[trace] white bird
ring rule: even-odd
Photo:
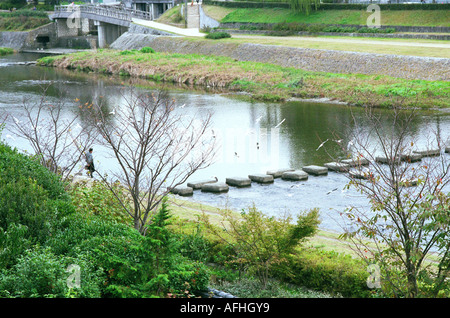
[[[108,114],[115,115],[115,108]]]
[[[20,122],[20,120],[13,116],[13,118],[16,124],[19,124]]]
[[[276,126],[274,127],[277,128],[286,120],[284,119]]]
[[[184,108],[186,104],[184,104],[180,106],[180,108]]]
[[[330,139],[328,139],[326,140],[320,144],[316,150],[317,151]]]
[[[8,134],[7,136],[6,134],[6,137],[11,139],[14,140],[15,140],[15,138]]]
[[[352,146],[353,148],[354,144],[352,141],[350,141],[347,146],[347,150],[350,150],[351,148]]]
[[[261,120],[263,116],[261,116],[256,119],[256,123],[257,123]]]

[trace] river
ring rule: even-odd
[[[350,141],[355,128],[352,123],[352,114],[362,120],[363,110],[338,104],[297,101],[278,103],[255,102],[235,95],[224,94],[210,90],[187,90],[172,86],[167,86],[180,111],[189,116],[198,112],[213,112],[211,128],[221,141],[216,162],[206,169],[197,172],[190,180],[199,180],[215,176],[222,182],[228,177],[243,176],[254,173],[264,173],[269,169],[290,168],[299,169],[307,165],[321,165],[343,155],[337,144],[332,142],[338,135],[344,145]],[[348,180],[343,174],[331,172],[326,176],[310,176],[307,181],[291,182],[275,179],[274,184],[262,185],[254,183],[248,188],[231,188],[227,194],[213,194],[196,191],[190,200],[222,207],[226,206],[238,210],[245,209],[253,205],[265,213],[273,215],[287,211],[294,214],[317,206],[321,211],[321,229],[340,232],[340,214],[350,205],[367,206],[367,199],[351,189],[344,190]],[[87,101],[103,96],[110,107],[120,107],[121,99],[119,91],[124,87],[121,83],[124,79],[113,79],[103,76],[22,64],[23,61],[33,61],[40,57],[34,54],[15,54],[0,58],[0,111],[6,111],[21,119],[20,105],[25,97],[35,101],[40,97],[41,87],[49,83],[54,83],[49,93],[54,98],[62,91],[67,99],[67,115],[77,111],[77,104],[74,100]],[[450,135],[450,115],[423,114],[413,124],[414,135],[425,145],[431,132],[437,131],[447,139]],[[95,157],[98,170],[106,172],[115,165],[101,149],[96,148]],[[3,141],[21,150],[31,150],[23,141],[11,138],[11,125],[6,125],[2,135]],[[321,143],[328,139],[327,145],[318,149]]]

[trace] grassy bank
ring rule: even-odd
[[[0,31],[26,31],[31,30],[51,22],[49,18],[47,13],[42,11],[24,10],[20,10],[12,12],[0,12]]]
[[[408,80],[378,75],[339,74],[305,71],[300,69],[277,66],[272,64],[252,62],[241,62],[227,57],[211,56],[192,54],[186,55],[180,54],[158,53],[147,54],[136,51],[99,50],[82,52],[66,55],[46,57],[39,60],[40,65],[115,75],[138,77],[160,82],[166,82],[223,88],[232,91],[247,92],[252,98],[267,101],[282,101],[293,97],[302,98],[327,98],[357,105],[369,105],[379,107],[387,107],[401,103],[405,106],[420,107],[425,109],[449,107],[450,103],[450,89],[447,82],[439,81]]]
[[[367,20],[371,13],[364,10],[320,10],[314,11],[307,15],[303,13],[296,13],[291,10],[282,8],[229,8],[206,5],[202,7],[208,15],[223,23],[237,22],[246,23],[276,23],[289,22],[320,24],[340,24],[365,25]],[[406,10],[402,11],[394,10],[383,10],[381,13],[381,25],[406,26],[450,26],[450,10]]]

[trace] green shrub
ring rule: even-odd
[[[3,228],[0,228],[0,267],[5,269],[9,268],[15,264],[19,256],[23,254],[25,250],[26,250],[32,247],[33,243],[32,243],[28,234],[28,229],[25,225],[12,223],[13,224],[8,224],[8,229],[4,230]]]
[[[366,283],[368,275],[365,264],[361,260],[354,259],[347,255],[312,248],[302,250],[295,256],[291,260],[290,264],[291,276],[284,275],[284,270],[278,271],[278,275],[293,284],[332,294],[337,294],[346,297],[369,297],[371,292]]]
[[[14,53],[14,50],[12,48],[0,47],[0,56],[1,56]]]
[[[102,286],[102,279],[98,272],[92,269],[90,263],[82,259],[75,259],[55,254],[48,248],[36,246],[35,248],[27,250],[20,258],[13,268],[7,270],[3,270],[0,274],[0,297],[20,297],[24,298],[37,297],[101,297],[99,286]],[[72,264],[79,265],[81,285],[77,286],[69,286],[68,279],[72,273],[66,269]]]
[[[136,54],[137,50],[124,50],[119,53],[121,55],[131,55]]]
[[[205,34],[205,38],[210,39],[216,39],[229,38],[232,36],[229,33],[225,32],[212,32],[214,33],[210,33],[206,35]]]
[[[168,284],[167,286],[170,292],[178,296],[184,295],[188,292],[197,296],[199,291],[206,291],[210,277],[210,273],[208,268],[201,262],[190,260],[186,258],[180,257],[179,260],[169,272],[167,277],[168,279]]]
[[[126,224],[130,224],[131,219],[113,194],[105,185],[100,182],[95,182],[89,187],[82,183],[78,183],[71,186],[68,192],[72,199],[74,205],[77,211],[81,215],[95,215],[100,216],[104,219]],[[115,192],[123,202],[127,202],[127,194],[123,187],[122,187],[117,183],[111,185]]]
[[[68,195],[65,193],[65,189],[58,176],[52,173],[46,168],[39,164],[39,162],[26,155],[18,153],[18,152],[7,145],[0,143],[0,178],[8,182],[13,182],[20,178],[35,180],[37,185],[43,188],[50,199],[54,199],[59,198],[68,199]]]
[[[140,52],[143,53],[155,53],[155,50],[153,48],[149,47],[144,47],[140,49]]]

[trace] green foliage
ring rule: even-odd
[[[133,55],[137,53],[138,51],[134,49],[132,50],[126,50],[120,51],[120,53],[118,54],[123,55]]]
[[[167,278],[168,278],[167,287],[170,293],[174,294],[178,297],[184,297],[191,296],[192,294],[197,296],[199,291],[204,291],[208,285],[210,277],[210,271],[203,263],[180,257],[169,272]]]
[[[189,259],[179,253],[177,238],[169,230],[171,216],[165,202],[152,221],[147,230],[147,235],[143,235],[125,222],[121,211],[121,207],[107,202],[114,202],[111,195],[100,184],[94,184],[90,189],[79,186],[72,187],[70,191],[74,204],[57,177],[29,157],[18,153],[5,145],[0,144],[0,269],[0,297],[148,297],[165,295],[170,292],[183,296],[185,290],[197,292],[206,288],[209,280],[209,274],[204,264]],[[81,286],[71,286],[67,283],[71,273],[68,269],[69,265],[80,266]]]
[[[268,2],[262,1],[226,1],[204,0],[204,5],[210,5],[234,8],[290,8],[290,2],[285,0],[281,1],[272,1]],[[415,3],[404,4],[400,3],[393,3],[389,4],[378,4],[382,10],[450,10],[450,3],[425,3],[427,4]],[[367,10],[367,4],[363,4],[353,3],[355,4],[343,3],[338,4],[332,3],[320,3],[320,10]]]
[[[372,291],[367,286],[366,282],[368,275],[365,265],[362,261],[352,258],[348,255],[325,251],[317,249],[303,249],[290,260],[291,275],[286,275],[285,271],[278,271],[277,276],[282,278],[291,283],[316,290],[346,297],[369,297]]]
[[[309,290],[303,287],[290,284],[276,280],[271,280],[266,284],[265,288],[262,288],[261,283],[257,280],[250,277],[245,277],[231,281],[224,281],[213,285],[214,288],[225,291],[240,298],[327,298],[331,297],[329,294],[318,291]]]
[[[140,52],[143,53],[155,53],[155,50],[153,48],[149,47],[144,47],[140,49]]]
[[[0,47],[0,56],[6,55],[14,53],[14,50],[11,48]]]
[[[0,268],[7,268],[11,267],[15,263],[17,259],[22,253],[33,245],[28,234],[28,229],[25,225],[12,223],[8,225],[7,231],[0,227]]]
[[[305,15],[309,15],[312,9],[316,10],[319,8],[320,4],[320,0],[289,0],[290,6],[291,4],[291,9],[295,11],[296,12],[301,12],[307,14]]]
[[[230,247],[233,252],[230,256],[229,264],[234,264],[257,276],[261,282],[263,286],[268,282],[270,271],[273,266],[285,263],[289,256],[302,241],[308,237],[313,235],[317,229],[319,222],[318,218],[319,212],[315,209],[303,214],[299,214],[297,220],[297,224],[292,224],[292,217],[287,214],[278,218],[272,217],[268,217],[254,207],[252,207],[247,212],[243,211],[239,216],[234,213],[225,210],[220,212],[223,219],[223,224],[229,224],[229,226],[219,229],[209,222],[208,217],[204,215],[201,220],[206,224],[206,228],[214,235],[218,237]]]
[[[36,181],[36,185],[41,187],[45,190],[48,197],[52,199],[61,198],[69,198],[65,192],[64,185],[60,182],[60,178],[56,175],[49,172],[45,167],[41,166],[37,160],[33,160],[29,156],[18,153],[18,151],[0,142],[0,179],[2,179],[6,182],[14,182],[19,179],[30,179]]]
[[[6,18],[9,17],[22,17],[20,16],[27,17],[36,17],[47,18],[48,20],[48,15],[45,11],[33,10],[29,10],[25,9],[23,10],[18,10],[10,12],[0,12],[0,17]]]
[[[93,215],[100,216],[104,219],[126,224],[131,224],[131,219],[125,211],[123,207],[112,193],[103,183],[95,181],[89,187],[82,183],[73,184],[68,191],[77,210],[80,215]],[[116,183],[111,185],[114,191],[121,201],[127,204],[128,198],[126,191],[120,184]]]
[[[212,32],[214,33],[210,33],[206,35],[205,34],[205,38],[210,39],[216,39],[229,38],[232,36],[229,33],[225,32]]]
[[[74,212],[68,196],[64,193],[64,188],[57,177],[51,173],[37,162],[3,144],[0,144],[0,227],[6,236],[11,235],[17,229],[25,226],[26,230],[19,233],[27,234],[26,238],[36,242],[41,242],[45,241],[46,237],[55,232],[61,219]]]
[[[46,12],[42,11],[24,10],[18,10],[11,12],[0,12],[0,30],[11,31],[23,31],[33,29],[49,23],[51,22]]]
[[[54,254],[50,248],[35,246],[34,248],[26,250],[11,269],[7,270],[3,270],[0,274],[0,297],[22,297],[24,298],[37,297],[100,297],[101,275],[91,267],[90,263],[80,258],[76,259],[60,255]],[[66,270],[70,264],[77,264],[80,268],[82,275],[82,283],[73,289],[68,286],[67,282],[71,273]]]

